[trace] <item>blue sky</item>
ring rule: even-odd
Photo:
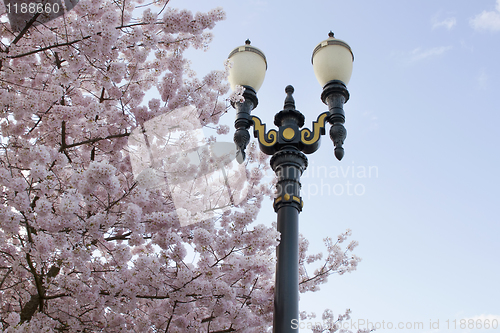
[[[301,309],[320,315],[325,307],[342,314],[349,307],[354,320],[362,319],[380,323],[424,323],[424,328],[406,330],[416,332],[500,332],[500,328],[472,330],[459,328],[460,320],[474,318],[496,318],[500,326],[499,207],[500,118],[500,0],[464,1],[448,0],[324,1],[312,0],[305,3],[257,0],[171,0],[170,6],[203,11],[219,6],[225,9],[228,18],[214,28],[214,40],[208,52],[194,51],[189,54],[193,69],[201,75],[213,69],[220,69],[229,52],[248,38],[267,55],[268,69],[264,83],[258,94],[259,104],[254,113],[271,126],[275,112],[282,110],[286,85],[292,84],[297,108],[305,114],[307,127],[327,108],[320,100],[321,88],[315,79],[311,63],[312,49],[332,31],[350,45],[355,55],[353,75],[348,87],[352,97],[345,106],[347,135],[345,156],[341,163],[333,157],[333,144],[325,136],[320,150],[309,157],[309,175],[303,178],[304,209],[300,217],[301,232],[310,240],[312,252],[323,251],[322,240],[327,235],[335,237],[347,228],[353,229],[353,236],[360,244],[355,253],[364,258],[356,272],[334,277],[318,292],[301,296]],[[263,207],[258,219],[267,223],[276,218],[270,203]],[[373,174],[362,177],[356,171],[371,168]],[[429,323],[438,321],[439,327],[429,328]],[[326,176],[317,171],[330,170]]]

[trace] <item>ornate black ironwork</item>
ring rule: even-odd
[[[274,124],[279,127],[279,132],[273,129],[266,132],[266,126],[257,116],[251,116],[251,120],[254,126],[254,137],[258,139],[261,151],[268,155],[272,155],[279,151],[286,146],[294,146],[300,151],[307,154],[313,153],[319,148],[321,136],[325,134],[325,121],[329,114],[328,112],[321,114],[313,124],[313,131],[306,128],[300,129],[304,124],[305,120],[304,115],[299,111],[295,109],[295,104],[293,96],[294,88],[290,85],[285,88],[286,96],[283,110],[279,112],[275,115]]]
[[[335,146],[335,155],[338,160],[342,159],[344,155],[343,143],[347,136],[347,132],[343,124],[345,123],[345,114],[342,106],[349,100],[349,93],[345,85],[342,81],[334,80],[327,83],[324,87],[321,96],[322,101],[329,107],[329,115],[326,120],[332,125],[330,132],[330,137]]]
[[[317,120],[313,122],[312,131],[307,128],[299,129],[304,125],[305,117],[301,112],[295,109],[295,102],[293,96],[294,88],[290,85],[285,88],[286,96],[283,110],[275,115],[274,124],[278,127],[278,131],[272,129],[266,132],[266,126],[258,117],[250,115],[251,111],[255,108],[258,102],[255,91],[247,86],[244,93],[245,101],[242,103],[233,104],[237,111],[237,115],[235,123],[236,131],[234,135],[234,141],[237,147],[237,161],[242,164],[245,159],[245,150],[250,140],[249,127],[254,126],[253,134],[258,140],[261,151],[270,156],[286,146],[294,146],[300,151],[306,154],[311,154],[319,148],[321,140],[321,136],[325,134],[325,122],[331,123],[330,137],[335,147],[335,155],[338,160],[342,159],[344,155],[343,145],[347,135],[347,131],[344,126],[345,120],[343,105],[349,98],[349,94],[344,84],[340,81],[330,81],[324,88],[321,97],[322,101],[329,106],[329,111],[319,115]]]
[[[290,123],[296,123],[297,127],[301,127],[304,125],[305,119],[304,115],[299,111],[295,109],[295,102],[293,97],[294,87],[289,85],[284,89],[287,95],[285,99],[284,106],[283,110],[276,114],[274,120],[274,124],[279,127],[281,126],[285,126]]]
[[[332,126],[330,130],[330,136],[335,146],[335,155],[339,160],[343,158],[344,151],[342,146],[346,136],[346,131],[343,125],[345,121],[343,105],[349,98],[349,94],[344,84],[340,81],[330,81],[324,88],[321,97],[324,103],[328,105],[329,111],[322,113],[312,125],[312,131],[306,128],[300,129],[304,124],[305,120],[303,113],[295,109],[295,102],[293,96],[294,89],[291,85],[285,88],[286,96],[283,110],[275,115],[274,123],[278,127],[278,131],[272,129],[266,132],[266,126],[258,117],[249,115],[257,104],[257,98],[254,90],[249,88],[244,91],[245,102],[233,105],[237,111],[235,141],[238,151],[237,158],[241,164],[245,157],[245,149],[249,141],[248,127],[254,125],[254,135],[258,140],[261,151],[269,155],[273,155],[270,161],[271,166],[278,178],[277,187],[277,196],[274,201],[274,208],[277,213],[277,228],[281,235],[281,241],[277,248],[277,259],[275,294],[275,303],[273,333],[293,333],[291,324],[292,320],[298,320],[299,276],[298,257],[299,253],[298,240],[298,216],[304,204],[300,194],[301,185],[300,178],[307,166],[307,158],[305,154],[313,153],[319,148],[321,136],[325,134],[325,123],[329,122]]]
[[[245,100],[242,102],[233,103],[233,106],[236,110],[236,115],[235,126],[236,130],[233,139],[237,149],[236,156],[237,161],[241,164],[245,159],[245,150],[247,146],[250,141],[250,135],[248,130],[252,123],[250,116],[251,111],[258,105],[258,99],[255,91],[252,87],[245,86],[245,90],[243,96]]]
[[[263,122],[257,116],[252,116],[251,119],[253,123],[254,127],[254,137],[258,139],[259,144],[261,151],[268,155],[272,155],[276,150],[276,144],[278,141],[278,132],[273,129],[266,133],[266,125],[261,123]]]
[[[321,135],[325,135],[325,122],[330,112],[324,112],[318,116],[317,120],[313,122],[313,131],[306,128],[302,129],[300,133],[301,137],[300,141],[302,145],[301,151],[308,154],[315,152],[319,147],[321,140]]]

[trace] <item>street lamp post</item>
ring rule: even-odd
[[[254,126],[253,134],[258,140],[261,151],[272,156],[270,164],[277,177],[277,194],[273,205],[277,215],[277,228],[281,235],[281,241],[277,248],[277,256],[273,328],[273,333],[289,333],[296,332],[292,325],[292,320],[299,320],[299,269],[298,218],[303,206],[303,201],[300,195],[300,177],[307,166],[307,158],[305,154],[311,154],[319,148],[321,136],[325,134],[325,122],[331,123],[330,137],[335,147],[334,153],[337,159],[341,160],[344,154],[343,144],[346,137],[345,120],[343,105],[350,98],[346,87],[352,72],[353,54],[347,43],[338,39],[330,31],[329,38],[317,45],[313,52],[312,61],[316,76],[323,89],[321,98],[330,110],[319,115],[311,130],[304,128],[305,116],[296,109],[293,97],[294,88],[290,85],[285,88],[286,96],[283,109],[275,115],[274,124],[278,127],[278,131],[272,129],[266,132],[266,126],[258,117],[251,115],[252,110],[258,105],[257,92],[263,82],[267,68],[267,63],[264,53],[251,45],[249,40],[242,46],[235,48],[229,55],[232,65],[228,79],[233,89],[238,85],[245,87],[243,102],[233,103],[236,113],[234,141],[237,148],[237,161],[242,164],[245,159],[245,150],[250,140],[249,127]]]

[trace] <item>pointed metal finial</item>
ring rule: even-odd
[[[329,37],[334,38],[334,34],[331,30],[328,35]]]
[[[339,161],[343,158],[344,154],[344,152],[343,145],[347,135],[347,132],[342,122],[335,122],[330,129],[330,137],[333,142],[335,147],[334,152],[335,156]]]
[[[290,109],[295,110],[295,103],[294,99],[292,95],[294,91],[294,87],[292,85],[288,85],[285,89],[285,91],[287,94],[287,96],[284,103],[284,110],[288,110]]]
[[[251,43],[251,42],[248,38],[245,42],[246,45],[250,45]]]
[[[334,150],[334,154],[335,156],[339,161],[342,160],[342,159],[344,155],[344,151],[343,147],[336,147]]]

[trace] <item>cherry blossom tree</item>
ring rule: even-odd
[[[267,157],[259,153],[254,143],[249,147],[247,168],[222,182],[231,191],[229,209],[214,210],[210,216],[185,226],[178,225],[179,215],[200,209],[195,203],[178,209],[173,205],[173,188],[145,186],[133,171],[128,140],[134,131],[144,132],[147,121],[187,107],[191,110],[186,116],[167,118],[161,138],[169,137],[174,128],[190,129],[196,123],[222,134],[229,132],[229,128],[219,124],[219,118],[228,111],[226,70],[212,71],[201,79],[197,78],[183,54],[187,48],[206,49],[213,35],[208,31],[225,16],[221,8],[194,15],[189,11],[170,8],[167,0],[145,4],[140,0],[82,0],[70,12],[49,22],[28,21],[23,29],[12,29],[7,18],[6,9],[0,2],[0,201],[0,314],[3,331],[12,332],[267,332],[272,323],[275,250],[280,238],[274,227],[255,222],[262,200],[272,194],[272,186],[262,181],[268,168]],[[351,253],[357,242],[351,242],[345,249],[339,246],[347,237],[345,232],[335,241],[326,238],[327,256],[307,254],[307,240],[301,239],[301,292],[314,291],[333,273],[341,274],[354,270],[360,259]],[[203,165],[194,169],[186,167],[187,159],[179,158],[163,166],[184,178],[200,172],[193,182],[202,182]],[[188,134],[181,134],[175,144],[193,148],[197,140]],[[196,196],[215,197],[216,193],[195,184]],[[156,89],[160,98],[144,99],[150,89]],[[313,273],[307,273],[307,266],[315,262],[319,268]],[[207,145],[216,141],[215,136],[206,140]]]

